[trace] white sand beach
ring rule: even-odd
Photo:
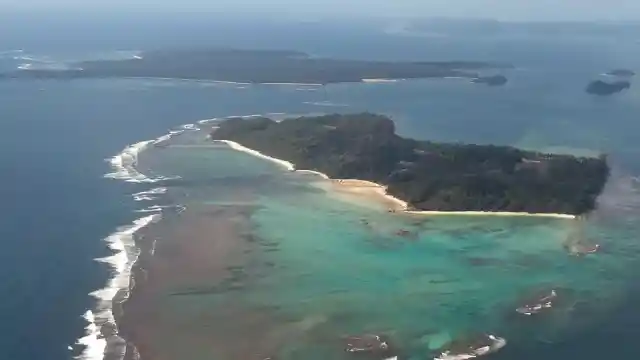
[[[357,179],[331,179],[326,174],[312,170],[296,170],[294,164],[288,161],[272,157],[255,150],[246,147],[236,142],[227,140],[214,140],[214,142],[222,143],[226,144],[235,150],[244,152],[278,164],[290,171],[317,175],[323,179],[331,181],[332,190],[352,196],[360,196],[364,197],[368,200],[380,201],[385,205],[390,213],[400,213],[409,215],[430,216],[492,216],[515,217],[536,217],[566,219],[577,219],[575,215],[569,214],[547,213],[512,212],[496,211],[418,211],[408,210],[408,206],[407,202],[387,194],[386,186],[381,185],[370,181]]]
[[[362,79],[361,81],[364,83],[394,83],[399,81],[397,80],[403,80],[401,79],[386,79],[383,78],[379,79]]]
[[[222,143],[226,144],[233,149],[239,151],[244,152],[251,155],[262,158],[269,161],[276,163],[284,167],[290,171],[294,171],[295,169],[294,165],[290,162],[280,159],[275,158],[264,154],[260,152],[246,147],[236,142],[227,140],[212,140],[217,143]]]

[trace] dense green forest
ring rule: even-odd
[[[403,138],[396,135],[393,121],[385,116],[365,113],[358,114],[295,118],[277,122],[267,118],[227,119],[210,135],[213,140],[231,140],[269,155],[293,162],[298,169],[318,170],[334,178],[356,178],[388,185],[388,193],[406,201],[415,209],[451,211],[516,211],[581,214],[592,210],[610,172],[605,157],[589,158],[538,153],[505,146],[441,143]]]
[[[607,82],[600,80],[596,80],[589,83],[586,89],[587,93],[595,95],[610,95],[621,92],[626,89],[629,89],[631,86],[631,82],[626,80],[621,80],[613,82]]]
[[[477,70],[485,69],[510,68],[510,66],[476,61],[384,61],[337,59],[311,57],[305,53],[290,51],[212,49],[157,51],[146,52],[139,58],[123,60],[109,60],[87,61],[71,64],[71,68],[66,70],[36,69],[23,70],[0,73],[0,78],[41,78],[64,79],[89,78],[150,77],[186,79],[204,79],[237,82],[256,83],[311,83],[322,84],[346,82],[357,82],[371,78],[404,79],[439,77],[460,77],[475,78]]]

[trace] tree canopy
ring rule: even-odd
[[[387,186],[388,193],[406,201],[415,209],[450,211],[509,211],[581,214],[592,210],[609,174],[609,169],[605,157],[591,158],[533,152],[506,146],[442,143],[403,138],[396,135],[393,121],[387,117],[368,113],[294,118],[277,122],[267,118],[235,119],[226,120],[211,135],[212,139],[231,140],[274,157],[284,159],[296,164],[296,168],[320,171],[333,178],[354,178],[373,181]]]

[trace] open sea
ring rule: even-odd
[[[551,36],[544,26],[507,25],[501,32],[465,31],[444,26],[426,34],[381,21],[355,22],[232,20],[214,22],[203,15],[176,17],[115,15],[109,21],[85,16],[19,15],[2,21],[9,38],[0,42],[0,71],[24,67],[59,67],[78,59],[128,58],[145,49],[204,46],[303,50],[315,56],[397,60],[483,60],[513,63],[506,87],[488,88],[460,79],[415,80],[386,83],[339,84],[318,88],[289,85],[243,85],[171,80],[0,81],[0,166],[3,175],[0,190],[6,209],[0,221],[0,348],[5,359],[102,359],[107,343],[98,328],[113,317],[112,298],[125,298],[133,263],[140,257],[150,279],[125,305],[127,329],[154,359],[248,359],[242,350],[254,345],[262,359],[346,359],[339,337],[370,332],[387,334],[403,359],[431,359],[445,341],[477,333],[494,333],[507,339],[507,347],[490,357],[500,359],[632,358],[640,352],[636,341],[640,320],[638,287],[640,198],[636,179],[640,172],[640,89],[636,86],[617,96],[597,98],[583,92],[587,82],[616,67],[639,70],[640,35],[633,27],[576,29],[570,25]],[[583,154],[610,153],[614,172],[597,211],[588,219],[577,222],[553,219],[452,217],[420,219],[389,215],[381,208],[336,195],[320,180],[310,175],[288,172],[274,164],[206,141],[214,118],[263,114],[278,117],[305,114],[362,111],[380,112],[395,118],[399,134],[423,139],[505,144],[539,150]],[[520,317],[513,311],[528,294],[556,288],[561,298],[551,312],[540,317]],[[603,252],[582,258],[568,257],[561,244],[572,235],[602,244]],[[119,359],[119,340],[111,337],[108,343]],[[395,235],[400,228],[415,234],[412,240]]]

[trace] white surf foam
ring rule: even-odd
[[[0,57],[4,57],[8,55],[10,55],[22,53],[25,51],[21,49],[14,49],[12,50],[1,50],[0,53]]]
[[[179,176],[170,177],[162,176],[150,178],[139,172],[136,168],[139,153],[152,144],[158,144],[158,140],[165,137],[163,136],[157,139],[142,141],[128,146],[117,155],[107,160],[110,162],[113,172],[104,175],[105,178],[109,178],[123,180],[128,182],[143,183],[152,183],[161,181],[181,179]]]
[[[155,195],[164,194],[169,190],[165,187],[158,187],[150,190],[140,192],[132,194],[132,196],[136,196]]]
[[[351,106],[347,104],[333,103],[335,102],[325,101],[321,101],[319,102],[303,102],[304,104],[317,106],[332,107],[346,107]]]
[[[12,58],[15,60],[19,60],[35,62],[43,62],[45,63],[50,61],[47,59],[40,59],[32,56],[28,56],[24,55],[25,56],[16,56]]]
[[[186,209],[186,207],[182,205],[154,205],[147,208],[143,209],[136,210],[136,212],[143,213],[160,213],[166,209],[176,209],[178,213],[180,213]]]
[[[136,201],[152,201],[157,199],[157,197],[146,195],[133,195],[133,199]]]
[[[294,83],[288,82],[290,83],[284,82],[280,83],[274,82],[270,83],[257,83],[260,85],[272,85],[291,86],[307,86],[320,87],[324,85],[317,83]]]
[[[147,208],[136,210],[136,212],[143,213],[158,212],[162,212],[163,210],[163,209],[171,207],[172,206],[166,206],[154,205]]]
[[[76,344],[84,347],[82,352],[76,359],[86,359],[90,360],[103,358],[106,347],[106,339],[101,336],[99,327],[96,325],[94,313],[90,310],[88,310],[82,317],[87,321],[87,325],[85,327],[85,336],[77,340]]]
[[[185,124],[181,126],[181,129],[186,130],[194,131],[201,130],[194,124]]]
[[[104,176],[110,178],[134,182],[142,182],[148,179],[145,175],[137,171],[136,166],[138,158],[138,154],[150,144],[154,142],[154,140],[146,140],[148,141],[143,141],[130,145],[125,148],[117,155],[108,160],[115,171]]]
[[[76,358],[82,360],[99,360],[103,359],[107,343],[107,339],[100,332],[101,326],[111,323],[117,334],[117,329],[112,310],[114,296],[121,290],[126,291],[122,299],[127,299],[130,286],[131,270],[139,255],[139,250],[135,247],[134,234],[141,229],[158,219],[160,215],[154,214],[136,220],[130,225],[121,227],[114,233],[105,238],[109,248],[115,253],[111,256],[95,259],[98,261],[109,265],[112,271],[112,275],[105,287],[89,294],[98,300],[95,309],[86,311],[83,317],[87,322],[85,329],[85,336],[77,340],[76,344],[83,347],[82,353]]]
[[[210,119],[204,119],[197,122],[197,123],[202,125],[203,124],[207,124],[213,122],[221,120],[218,118],[212,118]]]
[[[129,297],[131,270],[139,255],[139,249],[135,247],[134,234],[139,230],[161,217],[161,213],[166,209],[173,208],[180,214],[187,208],[182,205],[155,205],[137,211],[143,213],[154,213],[134,221],[132,225],[120,228],[114,233],[105,239],[108,246],[114,253],[110,256],[95,260],[106,264],[111,268],[113,274],[104,288],[93,291],[90,295],[98,300],[95,310],[87,310],[83,317],[87,322],[84,336],[77,340],[76,345],[83,347],[81,354],[76,358],[80,360],[102,360],[107,346],[107,340],[100,332],[101,327],[106,324],[112,324],[117,333],[117,329],[112,310],[113,300],[116,295],[120,298],[119,292],[125,290],[121,300],[125,300]],[[136,169],[139,153],[149,146],[169,139],[186,131],[200,129],[194,124],[186,124],[181,127],[153,140],[142,141],[125,147],[120,153],[108,160],[114,172],[105,175],[105,177],[122,180],[129,182],[150,183],[164,180],[177,179],[181,177],[161,177],[149,178]],[[152,189],[132,194],[135,200],[141,201],[154,200],[156,195],[164,194],[169,190],[165,187],[158,187]],[[278,163],[290,169],[294,168],[290,163],[264,155],[235,143],[226,143],[236,150],[243,151]],[[251,118],[265,116],[261,114],[238,116],[244,118]],[[220,120],[216,118],[201,120],[199,124]],[[155,251],[155,242],[150,250],[152,255]]]
[[[370,79],[362,79],[361,81],[364,83],[394,83],[399,81],[404,79],[387,79],[383,78],[375,79],[377,78],[372,78]]]

